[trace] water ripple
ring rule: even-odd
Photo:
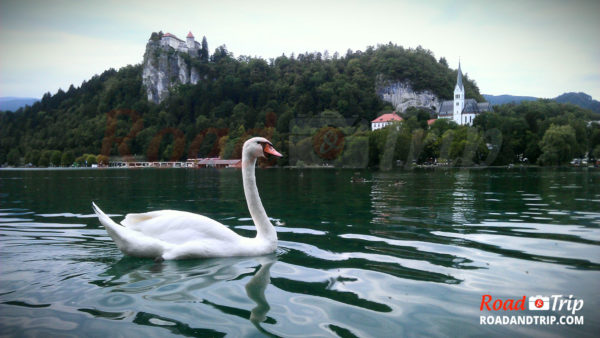
[[[119,333],[129,336],[201,336],[444,336],[458,331],[465,335],[591,335],[599,330],[597,284],[600,273],[600,174],[596,171],[560,171],[450,170],[437,171],[359,172],[368,181],[363,184],[347,184],[355,171],[303,171],[302,178],[294,170],[257,170],[261,196],[281,239],[276,253],[270,256],[162,262],[123,256],[90,211],[90,200],[101,201],[116,219],[129,212],[170,208],[204,213],[228,225],[242,235],[253,236],[255,230],[248,216],[238,171],[194,171],[188,170],[28,172],[0,172],[0,242],[0,310],[3,335],[56,336],[83,336]],[[585,327],[482,327],[479,322],[481,295],[488,294],[506,298],[528,295],[573,294],[584,300]],[[116,178],[120,184],[106,186]]]

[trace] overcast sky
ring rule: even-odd
[[[72,1],[68,0],[26,1],[0,0],[0,96],[40,97],[46,92],[54,93],[60,88],[67,89],[71,83],[78,87],[83,81],[109,68],[117,68],[141,62],[147,40],[153,31],[169,32],[183,39],[191,30],[199,41],[205,35],[211,51],[223,44],[236,56],[245,55],[262,57],[266,59],[286,54],[328,50],[331,56],[336,50],[343,56],[347,49],[360,50],[390,42],[407,47],[421,46],[432,51],[437,58],[445,57],[452,68],[456,68],[460,57],[463,72],[476,81],[482,93],[554,97],[564,92],[583,91],[600,100],[600,1],[519,0],[515,1],[399,1],[329,1],[325,0],[267,1],[176,1]]]

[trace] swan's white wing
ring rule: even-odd
[[[138,232],[129,229],[117,224],[104,213],[101,209],[97,207],[95,203],[92,203],[94,210],[100,221],[105,227],[110,236],[122,252],[129,255],[141,257],[157,257],[163,254],[167,250],[171,249],[173,245],[157,239],[142,235]]]
[[[172,210],[157,211],[139,214],[128,214],[121,224],[131,230],[136,231],[146,236],[166,242],[175,245],[204,240],[216,241],[224,243],[235,243],[240,240],[240,236],[222,224],[214,220],[204,216],[192,213]]]

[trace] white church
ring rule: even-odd
[[[465,99],[465,91],[462,80],[462,74],[461,67],[459,62],[457,81],[454,91],[454,99],[452,100],[443,101],[438,108],[438,118],[451,119],[460,125],[472,125],[476,115],[483,112],[492,111],[491,103],[485,102],[478,103],[475,99]]]

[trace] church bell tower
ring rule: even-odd
[[[453,119],[457,124],[461,125],[461,116],[464,108],[465,100],[465,92],[462,80],[462,74],[460,62],[459,63],[457,78],[457,82],[454,91]]]

